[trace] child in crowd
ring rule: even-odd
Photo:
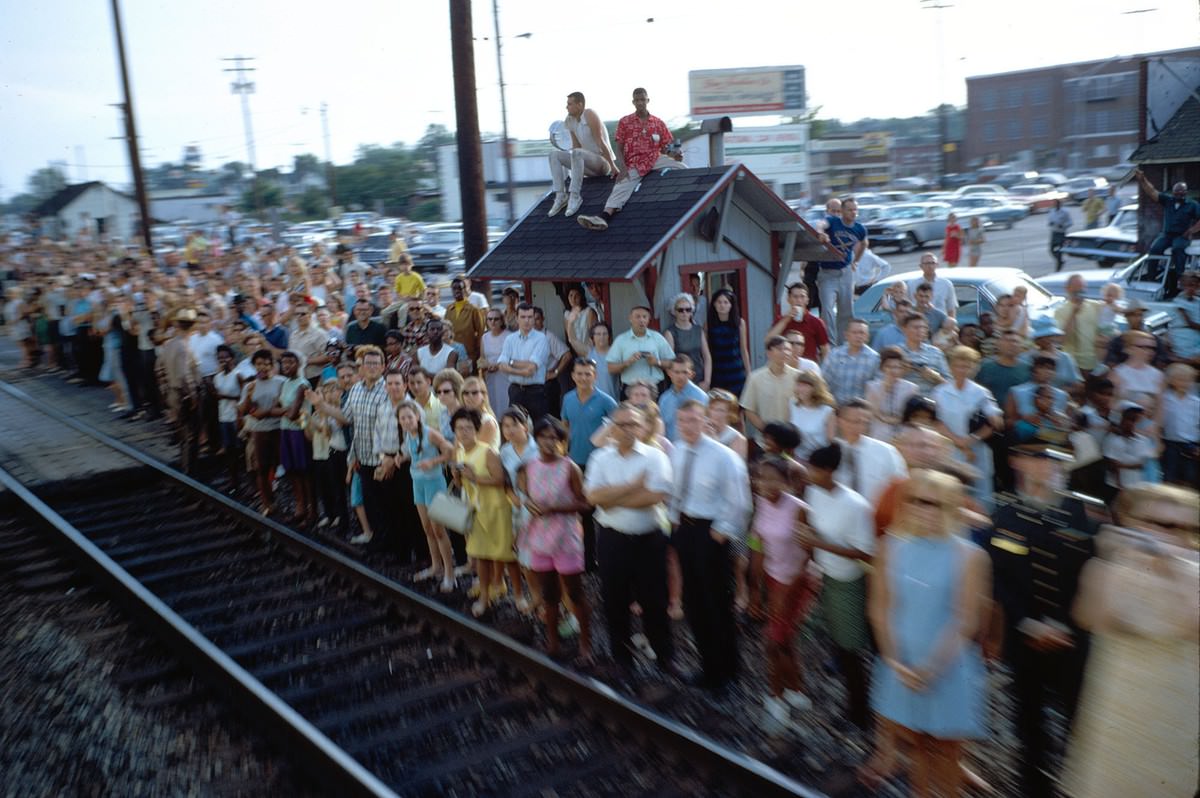
[[[1120,304],[1124,297],[1123,287],[1117,283],[1111,282],[1105,285],[1102,290],[1102,295],[1103,304],[1099,311],[1097,321],[1097,342],[1105,342],[1117,333],[1117,318],[1123,311]]]
[[[304,431],[312,447],[314,487],[322,512],[317,526],[337,528],[344,534],[348,530],[349,518],[347,513],[345,487],[347,442],[338,420],[316,408],[310,415]],[[335,379],[323,383],[319,389],[323,400],[335,406],[340,404],[340,389]]]
[[[1030,321],[1028,303],[1028,291],[1026,285],[1018,284],[1012,291],[1014,313],[1012,329],[1020,333],[1023,337],[1027,338],[1029,334],[1029,327]]]
[[[755,512],[752,529],[762,543],[768,599],[768,624],[766,645],[769,692],[764,704],[768,715],[782,725],[789,725],[791,709],[805,711],[811,708],[811,702],[804,692],[800,665],[793,646],[796,629],[805,616],[815,594],[816,581],[807,574],[812,550],[798,541],[796,530],[806,523],[806,505],[791,492],[790,462],[777,455],[767,455],[756,465],[754,472]]]
[[[279,400],[284,412],[280,420],[280,461],[291,483],[296,507],[291,522],[302,527],[315,524],[317,519],[316,500],[311,473],[311,456],[304,430],[307,419],[307,405],[304,392],[310,387],[300,371],[299,357],[295,352],[285,351],[280,357],[280,369],[283,380]]]
[[[218,418],[221,444],[221,448],[218,454],[225,457],[229,473],[231,494],[240,491],[240,462],[238,426],[238,405],[241,395],[241,385],[237,374],[233,369],[235,358],[232,348],[224,344],[217,346],[216,354],[219,369],[212,379],[218,402]]]
[[[1144,481],[1145,466],[1156,454],[1154,443],[1150,438],[1137,430],[1145,416],[1144,406],[1128,400],[1118,402],[1116,409],[1119,420],[1106,438],[1102,448],[1109,467],[1108,485],[1113,496],[1121,489]]]
[[[272,353],[266,349],[260,349],[253,354],[251,360],[256,372],[255,379],[245,385],[243,389],[240,412],[246,419],[246,427],[250,429],[254,452],[254,470],[263,516],[270,516],[274,511],[273,481],[275,469],[279,463],[280,445],[280,419],[284,412],[279,398],[285,378],[272,375],[274,364]]]
[[[406,399],[397,406],[397,417],[403,436],[399,462],[409,462],[414,501],[429,547],[431,566],[415,575],[415,581],[441,578],[441,592],[450,593],[455,587],[454,573],[455,567],[453,551],[446,530],[430,518],[428,509],[438,494],[446,491],[447,485],[442,466],[453,459],[453,445],[438,432],[424,425],[424,413],[417,404]]]

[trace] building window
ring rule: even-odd
[[[1105,110],[1097,111],[1090,115],[1089,133],[1101,133],[1110,131],[1112,129],[1110,120],[1111,114]]]
[[[997,110],[998,104],[998,92],[994,89],[985,89],[981,91],[981,102],[982,110],[987,111]]]
[[[995,141],[997,137],[996,126],[996,122],[989,121],[984,123],[983,128],[983,137],[985,141]]]
[[[1108,158],[1113,156],[1112,146],[1107,144],[1102,144],[1094,147],[1093,152],[1093,158]]]
[[[1050,99],[1049,87],[1044,83],[1038,83],[1030,88],[1030,102],[1035,105],[1043,105],[1049,103]]]
[[[1030,135],[1034,137],[1045,137],[1049,135],[1049,123],[1047,117],[1036,117],[1031,120],[1030,131]]]
[[[1023,93],[1021,87],[1017,86],[1015,87],[1010,87],[1007,92],[1007,107],[1010,109],[1016,109],[1021,107]]]
[[[1022,130],[1021,120],[1016,118],[1010,118],[1006,124],[1006,137],[1009,139],[1017,139],[1021,138]]]

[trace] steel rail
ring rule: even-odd
[[[132,446],[34,398],[5,381],[0,381],[0,391],[130,458],[191,491],[223,513],[263,531],[277,543],[308,560],[339,573],[383,599],[393,601],[401,611],[410,612],[453,633],[577,701],[638,738],[669,748],[689,763],[723,781],[740,794],[759,796],[798,796],[802,798],[819,798],[823,795],[759,761],[716,742],[690,728],[631,701],[600,680],[568,670],[540,652],[519,643],[492,628],[461,615],[334,550],[313,541],[270,518],[266,518]],[[72,533],[71,545],[90,560],[93,552],[140,589],[140,595],[167,612],[213,653],[219,655],[272,699],[271,706],[280,706],[319,739],[342,755],[337,761],[348,760],[365,773],[349,756],[227,657],[97,549],[85,537],[6,473],[4,481],[20,487],[19,496],[27,496],[53,516],[52,525],[65,534]],[[190,646],[191,639],[172,627],[169,635]],[[370,794],[393,794],[376,780],[383,792]]]

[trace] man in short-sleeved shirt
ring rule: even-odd
[[[671,384],[659,397],[658,402],[660,415],[664,423],[665,433],[668,440],[675,441],[677,436],[675,420],[676,413],[684,401],[691,399],[708,405],[708,395],[692,381],[695,373],[691,358],[685,354],[678,354],[668,366],[668,376]]]
[[[595,389],[597,363],[583,358],[577,358],[572,369],[572,379],[577,387],[562,398],[562,420],[568,425],[569,439],[568,454],[576,464],[585,467],[594,448],[590,437],[603,425],[604,421],[617,406],[615,399],[603,392]]]
[[[957,301],[953,283],[947,278],[938,276],[936,271],[937,263],[937,256],[928,252],[921,255],[920,266],[922,276],[909,282],[908,287],[910,295],[915,297],[917,288],[923,284],[927,283],[934,289],[930,304],[952,319],[956,319]]]
[[[681,167],[679,163],[663,154],[673,137],[666,124],[660,119],[650,114],[647,109],[649,98],[645,88],[634,89],[632,101],[636,111],[618,121],[615,139],[618,158],[622,165],[618,171],[613,189],[605,203],[604,211],[598,215],[581,215],[577,217],[580,224],[588,229],[596,231],[606,230],[610,222],[634,193],[643,178],[655,169]]]
[[[670,345],[662,335],[648,327],[651,317],[650,308],[638,305],[629,313],[630,329],[615,338],[606,357],[609,374],[620,375],[620,381],[624,387],[643,380],[657,386],[664,378],[663,365],[675,356]]]
[[[767,365],[751,372],[748,377],[740,399],[740,404],[751,424],[760,431],[771,421],[787,421],[790,415],[789,404],[793,398],[795,381],[799,371],[787,365],[791,345],[780,335],[766,342]]]

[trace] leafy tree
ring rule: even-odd
[[[306,153],[301,155],[294,156],[293,163],[292,177],[293,181],[298,181],[304,177],[310,175],[322,175],[323,167],[322,163],[315,155]]]
[[[27,182],[28,192],[34,196],[38,201],[44,200],[67,186],[67,178],[63,171],[54,165],[38,169],[29,177]]]
[[[441,219],[441,203],[439,199],[435,198],[430,198],[419,202],[410,206],[407,216],[411,221],[436,221]]]
[[[430,124],[416,146],[415,153],[418,159],[424,162],[436,170],[438,148],[448,144],[453,144],[457,141],[455,134],[442,124]]]
[[[277,183],[269,182],[260,179],[257,183],[242,194],[240,205],[240,210],[247,213],[253,213],[261,209],[284,206],[284,197],[282,189]]]
[[[298,199],[297,206],[304,219],[324,218],[328,213],[328,197],[326,191],[315,187],[310,187],[305,190]]]

